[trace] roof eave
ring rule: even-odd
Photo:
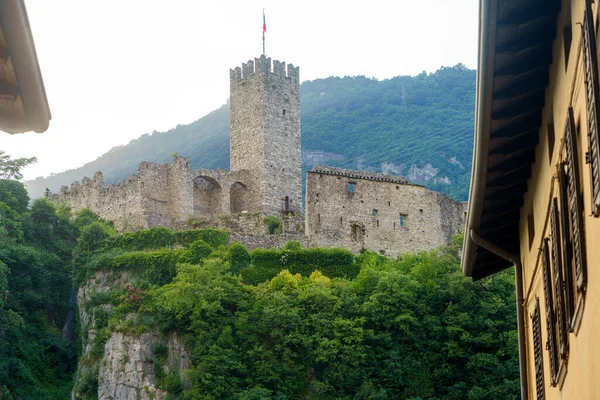
[[[0,19],[15,70],[21,96],[28,123],[23,126],[12,126],[8,129],[9,133],[21,133],[29,131],[44,133],[48,128],[51,117],[50,111],[33,38],[25,5],[23,0],[9,0],[0,2]]]
[[[489,146],[490,142],[489,133],[490,132],[493,83],[493,77],[496,22],[497,0],[480,0],[479,15],[480,22],[479,37],[479,56],[477,74],[476,105],[474,139],[474,147],[470,188],[461,265],[463,273],[467,276],[473,276],[473,271],[476,253],[478,246],[472,240],[469,233],[471,229],[478,233],[480,225],[486,184]]]

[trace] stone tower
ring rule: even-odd
[[[302,212],[300,101],[299,68],[289,64],[286,71],[285,63],[274,60],[271,66],[271,59],[263,55],[230,71],[230,171],[250,170],[252,186],[246,189],[248,210],[260,210],[263,214],[278,215],[283,212]]]

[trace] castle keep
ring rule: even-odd
[[[253,184],[249,201],[249,209],[259,210],[264,214],[277,215],[281,212],[300,212],[302,203],[300,109],[299,68],[288,65],[286,74],[285,63],[274,60],[271,70],[271,59],[263,56],[230,71],[230,171],[248,170]]]
[[[289,239],[299,240],[309,246],[342,247],[355,251],[365,248],[393,256],[409,251],[430,249],[447,243],[451,236],[462,229],[464,222],[463,206],[443,195],[412,184],[403,177],[317,166],[306,175],[306,214],[302,208],[302,189],[299,68],[262,56],[230,71],[230,171],[222,170],[191,169],[188,159],[177,156],[171,164],[140,163],[137,173],[117,184],[104,186],[102,172],[97,172],[92,180],[87,178],[62,187],[59,194],[49,196],[54,201],[67,202],[74,211],[87,207],[115,223],[115,227],[121,231],[163,226],[176,228],[200,225],[228,229],[238,235],[234,238],[252,248],[264,245],[278,246]],[[280,241],[263,241],[255,238],[268,232],[262,218],[269,215],[283,219],[283,236]]]

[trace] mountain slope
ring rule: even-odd
[[[301,86],[301,111],[303,162],[304,171],[316,164],[400,174],[406,176],[413,181],[450,195],[459,201],[467,198],[471,162],[475,88],[475,72],[460,65],[449,68],[445,67],[431,74],[423,73],[414,77],[402,76],[380,81],[363,77],[333,77],[304,82]],[[174,152],[189,158],[193,168],[229,168],[229,105],[227,104],[189,125],[180,125],[166,132],[146,134],[124,146],[115,147],[97,159],[79,168],[26,182],[31,197],[39,197],[47,187],[55,192],[65,185],[101,170],[107,183],[113,183],[137,171],[137,166],[141,161],[168,162]]]

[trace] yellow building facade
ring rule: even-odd
[[[600,389],[596,384],[600,377],[600,222],[600,148],[598,133],[600,114],[599,82],[598,77],[600,5],[590,0],[536,1],[503,1],[481,0],[481,16],[474,163],[462,261],[463,272],[477,280],[514,265],[516,278],[522,399],[600,399]]]

